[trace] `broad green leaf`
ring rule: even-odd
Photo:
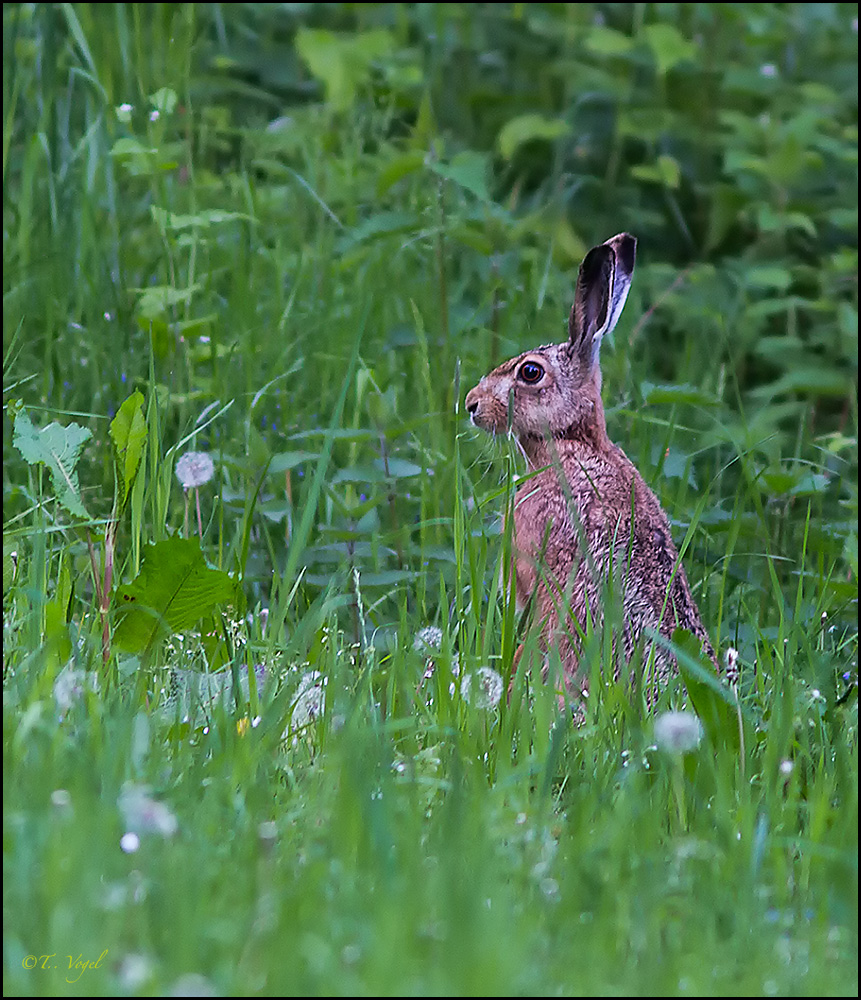
[[[384,473],[379,469],[369,465],[358,464],[353,466],[340,469],[332,476],[330,482],[334,485],[344,482],[359,483],[365,483],[380,482],[386,479]]]
[[[407,460],[395,457],[390,457],[385,463],[382,458],[375,459],[373,464],[378,470],[382,471],[392,478],[407,478],[416,476],[422,473],[422,467]]]
[[[843,397],[850,393],[852,384],[851,375],[835,368],[823,368],[810,365],[804,368],[791,370],[773,382],[751,389],[751,397],[765,399],[789,393],[796,393],[813,396]]]
[[[635,44],[634,40],[627,35],[602,25],[591,27],[585,40],[586,47],[597,54],[604,55],[624,55],[629,53],[633,48]]]
[[[158,90],[149,96],[149,100],[154,108],[162,114],[172,114],[176,106],[178,99],[176,92],[170,88],[163,87]]]
[[[719,400],[711,394],[699,388],[688,384],[672,385],[656,385],[645,380],[641,386],[644,402],[650,405],[663,404],[675,404],[684,403],[698,405],[713,406],[718,405]]]
[[[169,231],[175,231],[195,227],[206,227],[225,222],[251,218],[247,214],[216,209],[202,210],[193,214],[180,214],[167,211],[156,206],[151,206],[150,211],[155,222],[162,228]]]
[[[391,33],[384,29],[376,29],[366,32],[342,37],[329,30],[300,27],[296,35],[296,48],[313,75],[323,82],[327,101],[338,111],[346,111],[353,105],[359,89],[369,80],[371,64],[393,50],[395,42]]]
[[[68,661],[72,651],[68,625],[71,614],[71,603],[73,595],[73,587],[69,563],[68,553],[64,553],[59,567],[56,591],[51,600],[46,601],[44,609],[45,613],[44,646],[46,652],[52,659],[57,669]]]
[[[683,37],[674,26],[666,23],[656,23],[648,25],[644,28],[644,33],[655,59],[659,73],[663,76],[681,62],[694,59],[697,52],[697,46]]]
[[[171,306],[190,301],[193,295],[200,287],[198,282],[187,288],[177,288],[167,285],[157,286],[141,289],[136,289],[139,295],[138,306],[139,315],[148,320],[153,320],[162,316]]]
[[[361,587],[384,586],[389,586],[406,581],[416,579],[418,574],[412,571],[404,570],[391,570],[366,573],[360,573],[359,580]]]
[[[110,426],[110,435],[114,445],[117,471],[117,490],[120,511],[124,506],[138,470],[147,436],[147,428],[143,410],[144,398],[142,394],[136,391],[123,402]]]
[[[522,115],[508,121],[499,132],[497,139],[497,145],[501,155],[510,160],[518,148],[525,143],[536,139],[553,140],[571,134],[571,126],[564,120],[551,118],[535,113]]]
[[[293,451],[291,452],[283,452],[273,455],[268,467],[267,475],[279,473],[283,473],[305,462],[315,460],[319,457],[318,453],[303,451]]]
[[[698,639],[688,630],[676,629],[673,634],[672,642],[677,651],[678,669],[691,701],[713,746],[727,745],[736,753],[740,752],[741,743],[739,725],[739,715],[732,692],[720,683],[712,663],[703,656]],[[742,716],[746,745],[748,749],[752,744],[752,729]]]
[[[639,165],[631,167],[631,174],[639,179],[660,184],[671,189],[678,188],[681,177],[681,169],[677,160],[669,156],[661,155],[654,164]]]
[[[111,148],[109,155],[119,158],[133,156],[154,156],[158,151],[156,148],[144,146],[140,141],[134,138],[124,137],[117,140]]]
[[[792,275],[788,269],[779,265],[763,265],[745,269],[745,283],[748,288],[775,288],[781,291],[786,291],[792,282]]]
[[[226,573],[208,566],[197,539],[173,538],[149,544],[144,551],[140,573],[132,583],[116,588],[113,601],[117,616],[113,642],[120,648],[133,653],[150,652],[156,642],[170,634],[194,628],[204,617],[223,605],[243,606],[242,594],[235,579]]]
[[[396,183],[404,177],[420,169],[424,162],[425,154],[417,150],[413,150],[398,155],[386,163],[379,172],[376,186],[378,195],[384,194]]]
[[[483,201],[491,201],[487,185],[488,159],[487,154],[470,150],[466,150],[454,156],[448,164],[433,162],[429,164],[430,169],[439,176],[450,180],[467,190]]]
[[[75,516],[87,519],[89,515],[81,499],[76,469],[82,447],[91,436],[91,432],[74,422],[64,427],[55,421],[40,430],[34,427],[25,411],[21,410],[15,417],[13,443],[29,464],[43,463],[48,467],[58,502]]]
[[[344,253],[363,243],[379,238],[405,232],[409,232],[417,228],[419,221],[417,216],[411,212],[391,211],[383,211],[375,214],[364,220],[339,238],[336,244],[336,250],[340,253]]]

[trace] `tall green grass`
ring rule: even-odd
[[[855,8],[847,5],[283,5],[4,5],[4,992],[23,995],[239,995],[840,995],[857,993],[857,292]],[[604,674],[605,636],[588,636],[592,687],[582,726],[560,712],[554,688],[521,666],[498,705],[480,706],[478,670],[491,667],[508,681],[517,645],[534,642],[515,610],[506,572],[512,488],[523,470],[515,449],[480,436],[463,417],[464,392],[504,356],[563,337],[577,263],[587,246],[626,228],[640,237],[640,257],[624,319],[602,358],[609,430],[663,501],[715,647],[739,651],[740,680],[688,754],[658,746],[661,714],[711,704],[689,669],[650,705]],[[198,534],[208,563],[237,580],[243,599],[144,653],[104,644],[97,589],[116,533],[109,627],[116,638],[123,590],[141,572],[151,543]],[[26,461],[12,439],[20,407],[35,426],[80,424],[91,431],[76,468],[88,518],[72,515],[46,465]],[[142,392],[147,441],[127,505],[114,528],[112,419],[135,390]],[[188,449],[211,454],[215,479],[185,496],[174,472]]]

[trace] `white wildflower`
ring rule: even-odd
[[[777,66],[772,63],[765,63],[760,68],[760,74],[765,77],[769,78],[773,78],[777,76],[778,72]]]
[[[140,840],[137,834],[133,832],[127,832],[120,838],[120,847],[124,853],[135,853],[139,848],[140,844]]]
[[[461,695],[467,702],[472,704],[475,708],[484,709],[496,706],[501,699],[503,688],[503,680],[500,674],[490,667],[481,667],[474,673],[468,673],[463,676],[461,683]]]
[[[655,722],[654,731],[657,746],[664,751],[671,754],[682,754],[692,751],[698,747],[703,735],[702,726],[697,716],[690,712],[667,712],[658,717]]]
[[[214,464],[210,455],[205,452],[187,452],[177,461],[175,469],[176,476],[184,489],[195,488],[203,485],[211,479],[214,473]]]

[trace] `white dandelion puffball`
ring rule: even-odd
[[[210,455],[205,452],[187,452],[177,461],[175,469],[176,476],[184,489],[195,488],[203,485],[211,479],[214,473],[214,464]]]
[[[302,728],[315,721],[322,715],[325,709],[325,678],[317,671],[313,671],[304,675],[300,682],[291,719],[291,726],[294,730]]]
[[[98,675],[94,672],[87,672],[83,670],[73,668],[67,665],[60,672],[55,679],[53,687],[53,693],[58,710],[62,716],[89,691],[98,692],[99,688]]]
[[[473,673],[468,673],[463,676],[461,683],[461,694],[464,699],[478,709],[484,709],[496,706],[501,699],[503,688],[503,680],[500,674],[492,668],[484,666]]]
[[[655,742],[660,749],[671,754],[683,754],[695,750],[699,745],[702,739],[703,731],[699,718],[691,712],[667,712],[657,718],[654,725]]]
[[[442,649],[443,633],[442,629],[436,626],[426,626],[417,632],[414,638],[413,649],[418,652],[426,655],[430,653],[438,652]]]
[[[178,831],[178,820],[166,805],[150,796],[148,787],[126,784],[121,791],[118,804],[125,821],[128,832],[138,835],[144,833],[157,833],[165,837],[172,837]]]

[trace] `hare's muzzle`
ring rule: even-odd
[[[473,424],[477,424],[476,417],[479,411],[480,403],[480,398],[477,391],[479,387],[474,387],[467,395],[465,399],[465,407],[470,416],[470,419]]]

